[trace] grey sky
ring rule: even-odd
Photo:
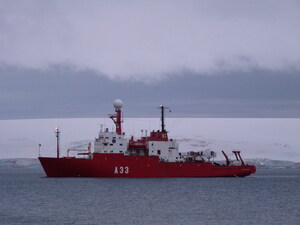
[[[249,1],[235,0],[216,1],[212,0],[202,1],[84,1],[69,0],[59,1],[23,1],[14,0],[0,2],[0,61],[9,65],[17,65],[30,68],[45,68],[53,64],[67,64],[75,66],[79,69],[92,69],[110,77],[145,79],[159,78],[163,74],[171,74],[180,70],[190,70],[202,74],[210,74],[222,71],[247,71],[253,68],[265,69],[274,71],[285,70],[292,68],[300,70],[300,25],[300,1],[253,0]]]
[[[98,116],[108,110],[114,98],[122,98],[127,104],[128,114],[132,116],[154,116],[155,110],[151,111],[154,106],[162,102],[174,106],[177,116],[233,117],[299,117],[300,107],[300,13],[300,1],[257,0],[247,1],[238,0],[208,1],[69,1],[21,1],[0,1],[0,119],[13,118]]]

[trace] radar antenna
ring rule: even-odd
[[[113,103],[113,105],[115,109],[116,114],[111,114],[109,115],[111,119],[112,119],[116,126],[116,133],[119,135],[123,134],[122,133],[121,123],[122,123],[121,115],[122,115],[121,109],[123,105],[123,103],[120,99],[116,99]]]

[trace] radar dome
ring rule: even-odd
[[[116,99],[113,103],[114,108],[117,109],[121,109],[123,105],[123,103],[120,99]]]

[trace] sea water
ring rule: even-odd
[[[225,225],[240,224],[262,224],[266,225],[283,224],[295,225],[300,223],[300,169],[259,169],[256,174],[243,178],[153,178],[149,179],[137,178],[46,178],[44,172],[40,169],[0,169],[0,224],[49,224],[53,225],[64,224],[76,224],[80,225],[89,224],[134,224],[138,225],[147,224],[155,224],[159,225],[170,224],[220,224]]]

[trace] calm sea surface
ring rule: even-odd
[[[170,224],[220,224],[224,225],[241,224],[261,224],[268,225],[279,224],[300,225],[300,169],[270,169],[258,170],[257,174],[244,178],[163,178],[155,179],[89,178],[45,178],[44,172],[39,169],[18,169],[6,170],[0,169],[0,224],[49,224],[53,225],[64,224],[76,224],[80,225],[89,224],[133,224],[137,225],[146,224],[155,224],[159,225]]]

